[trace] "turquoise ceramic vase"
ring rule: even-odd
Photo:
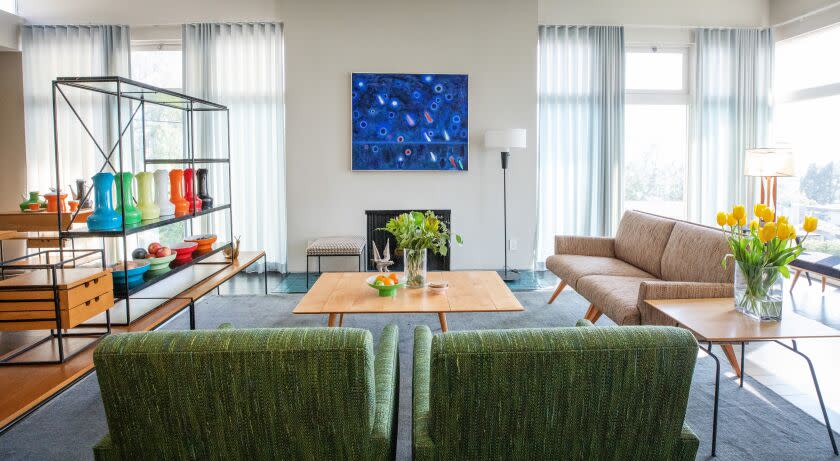
[[[142,213],[140,209],[135,206],[133,195],[133,181],[134,177],[132,173],[127,172],[116,175],[118,191],[116,202],[117,203],[116,212],[124,215],[125,224],[128,225],[139,223],[142,219]],[[125,200],[125,209],[123,213],[123,204],[121,198]],[[123,194],[118,193],[120,188]]]
[[[95,207],[93,212],[87,219],[87,225],[89,230],[94,231],[117,230],[122,226],[122,216],[115,211],[113,207],[113,193],[114,175],[111,173],[104,172],[96,174],[93,178],[93,182],[95,202]]]

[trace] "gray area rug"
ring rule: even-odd
[[[722,378],[717,460],[814,460],[833,459],[825,427],[805,413],[757,382],[748,378],[742,390],[735,380]],[[91,447],[108,431],[95,374],[92,374],[44,405],[0,437],[0,460],[71,460],[92,459]],[[303,295],[287,294],[275,296],[247,296],[211,297],[198,305],[196,315],[198,328],[216,328],[220,323],[231,322],[237,327],[323,326],[327,322],[325,316],[295,316],[290,312]],[[551,306],[545,303],[550,292],[540,291],[515,293],[527,310],[519,313],[483,313],[451,314],[447,316],[449,328],[455,330],[527,327],[570,326],[585,313],[587,302],[568,289]],[[413,328],[419,324],[426,324],[440,332],[436,315],[393,315],[361,314],[345,317],[345,325],[370,329],[376,339],[385,324],[394,323],[400,327],[400,350],[401,372],[398,459],[409,460],[411,452],[411,393]],[[714,361],[701,353],[695,370],[686,421],[702,441],[697,459],[710,459]],[[187,315],[182,314],[163,328],[170,329],[187,329]],[[729,371],[724,360],[721,371]],[[604,317],[598,324],[609,324]]]

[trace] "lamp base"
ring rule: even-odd
[[[504,282],[509,283],[514,282],[520,279],[520,275],[518,271],[510,269],[505,269],[500,275]]]

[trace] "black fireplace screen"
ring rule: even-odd
[[[388,241],[394,265],[390,266],[391,271],[402,271],[404,267],[402,255],[396,253],[396,243],[392,235],[385,231],[376,229],[382,229],[390,219],[404,213],[416,210],[365,210],[367,225],[366,234],[368,247],[367,270],[375,270],[375,266],[372,262],[373,254],[373,244],[383,253],[386,241]],[[431,271],[446,271],[450,270],[451,247],[446,256],[435,255],[430,251],[428,255],[427,268]],[[451,222],[451,210],[432,210],[440,220],[446,224],[452,233]],[[418,209],[415,211],[425,211],[425,209]]]

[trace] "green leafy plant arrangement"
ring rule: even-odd
[[[451,238],[449,230],[445,223],[439,220],[431,210],[424,213],[413,211],[409,213],[403,213],[389,220],[385,227],[377,230],[385,230],[394,236],[398,250],[419,250],[426,249],[444,257],[448,252],[448,244]],[[455,233],[454,238],[459,245],[463,243],[462,237]]]

